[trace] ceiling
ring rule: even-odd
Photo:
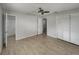
[[[38,8],[40,7],[47,11],[50,11],[50,13],[63,11],[67,10],[76,9],[74,8],[79,8],[79,3],[4,3],[0,5],[4,6],[3,7],[8,9],[9,10],[16,11],[16,12],[29,13],[33,14],[37,12]]]

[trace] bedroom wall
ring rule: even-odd
[[[32,36],[37,35],[37,16],[36,15],[26,14],[15,12],[13,12],[9,11],[8,14],[12,14],[12,15],[16,16],[16,40],[18,40]],[[41,21],[41,17],[39,17],[38,20],[39,20],[38,27],[38,34],[41,34],[42,32]]]
[[[8,17],[7,22],[7,26],[8,32],[7,30],[8,36],[16,35],[15,34],[15,16],[8,15],[7,19]]]
[[[57,38],[62,39],[68,41],[69,41],[69,35],[70,37],[69,33],[70,35],[69,30],[70,29],[69,26],[70,26],[69,23],[69,14],[57,14],[56,17],[56,21],[57,33]]]
[[[48,23],[48,26],[47,29],[48,27],[47,34],[48,35],[52,37],[61,39],[75,44],[79,45],[79,26],[78,28],[79,22],[79,9],[76,9],[72,10],[66,11],[55,13],[45,16],[43,16],[49,18],[47,19],[48,21],[47,25]],[[56,34],[53,34],[54,33]],[[58,36],[55,36],[56,35]]]
[[[57,37],[56,32],[56,16],[54,15],[49,15],[45,18],[47,18],[47,35],[50,36],[57,38],[55,37]]]
[[[36,22],[36,16],[28,15],[23,15],[19,14],[18,16],[17,14],[17,24],[16,22],[17,34],[16,32],[17,36],[17,40],[20,39],[22,39],[28,37],[33,36],[37,34],[36,29],[37,31],[37,22],[36,24],[37,20]]]
[[[42,17],[40,15],[38,18],[38,34],[42,34],[42,29],[43,31],[42,24]]]
[[[79,45],[79,12],[75,13],[72,13],[71,16],[71,42]]]
[[[77,29],[78,29],[77,25],[79,25],[78,22],[79,17],[78,19],[79,14],[75,14],[78,13],[79,13],[79,9],[76,9],[72,10],[59,12],[55,14],[52,14],[44,16],[44,19],[46,16],[47,20],[47,35],[51,36],[52,37],[58,38],[66,41],[74,43],[74,41],[76,45],[77,44],[79,44],[78,42],[79,42],[79,40],[77,39],[79,39],[78,35],[77,31],[78,33]],[[15,13],[13,11],[12,15],[13,13],[16,17],[16,38],[17,40],[32,36],[37,34],[37,20],[37,16],[29,14]],[[38,30],[38,31],[40,34],[42,29],[40,29],[41,24],[40,22],[39,25],[38,24],[40,30]],[[43,18],[38,18],[41,19]],[[73,32],[74,30],[74,34]]]

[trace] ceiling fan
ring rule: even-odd
[[[48,13],[51,11],[46,11],[41,8],[39,8],[38,13],[41,13],[41,15],[45,15],[43,14]]]

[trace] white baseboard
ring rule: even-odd
[[[29,37],[36,36],[36,34],[33,35],[25,36],[17,38],[15,39],[17,40],[21,40]]]
[[[46,34],[49,36],[54,38],[58,38],[54,35]]]

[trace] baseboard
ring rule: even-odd
[[[53,36],[49,34],[46,35],[54,38],[58,38],[54,35]]]
[[[74,42],[66,40],[60,39],[62,38],[57,38],[58,37],[54,36],[47,34],[47,36],[54,38],[56,38],[63,41],[67,42],[68,43],[79,46],[79,44],[77,44]]]
[[[26,37],[17,38],[17,40],[21,40],[27,38],[35,36],[37,36],[36,33],[35,35],[31,35]]]

